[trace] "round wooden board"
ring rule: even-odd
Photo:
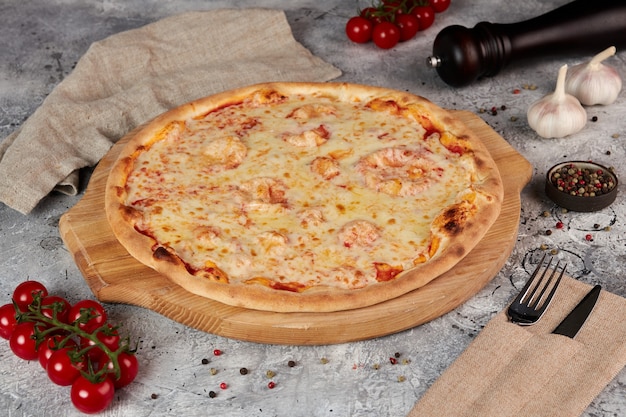
[[[520,214],[520,192],[532,176],[532,166],[478,116],[466,111],[452,112],[482,139],[499,167],[505,187],[504,201],[501,213],[496,222],[471,253],[451,270],[423,287],[397,298],[365,308],[328,313],[274,313],[229,306],[188,292],[131,257],[115,238],[107,222],[104,210],[104,190],[110,167],[133,131],[116,143],[95,169],[83,198],[62,217],[60,223],[61,236],[92,291],[100,301],[127,303],[147,308],[179,322],[204,331],[235,339],[263,343],[299,345],[323,345],[369,339],[402,331],[427,322],[454,309],[482,289],[499,271],[510,254],[516,241]]]

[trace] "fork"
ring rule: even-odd
[[[531,325],[537,322],[543,315],[550,303],[561,281],[561,279],[565,271],[566,265],[563,266],[560,273],[554,282],[554,279],[558,272],[560,262],[559,260],[546,281],[546,277],[554,258],[550,258],[542,274],[540,272],[547,254],[544,255],[524,287],[510,305],[507,312],[508,316],[511,321],[520,325]]]

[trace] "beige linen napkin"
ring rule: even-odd
[[[505,310],[497,314],[470,345],[430,388],[409,413],[409,417],[477,417],[542,416],[569,417],[580,416],[592,401],[626,364],[626,300],[603,290],[590,317],[574,339],[550,333],[592,287],[571,278],[565,277],[551,305],[542,319],[533,326],[524,327],[508,322]]]
[[[116,34],[94,43],[79,61],[72,73],[55,88],[43,103],[19,129],[0,142],[0,201],[26,215],[57,185],[70,192],[76,192],[77,179],[76,170],[95,165],[114,143],[130,130],[169,109],[203,96],[241,86],[268,81],[327,81],[341,75],[340,70],[314,56],[293,38],[290,27],[282,11],[262,9],[223,9],[211,11],[187,13],[167,18],[140,28]],[[241,21],[246,21],[246,31],[241,31]]]

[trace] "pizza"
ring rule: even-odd
[[[161,115],[131,135],[111,168],[106,184],[105,209],[112,231],[129,254],[189,292],[228,305],[273,312],[330,312],[364,307],[392,299],[419,288],[451,269],[478,243],[499,215],[504,192],[498,168],[479,138],[453,116],[423,97],[390,89],[344,83],[265,83],[228,91],[191,102]]]

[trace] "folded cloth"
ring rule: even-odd
[[[409,413],[408,417],[476,417],[543,416],[566,417],[580,416],[592,401],[619,372],[626,363],[626,300],[603,290],[593,312],[574,339],[550,333],[592,287],[565,276],[552,302],[542,319],[534,325],[524,327],[509,322],[505,311],[498,313],[487,325],[470,345],[435,382]]]
[[[340,70],[316,57],[294,39],[283,11],[262,9],[222,9],[212,11],[187,13],[167,18],[140,28],[116,34],[92,44],[70,75],[61,82],[23,125],[0,143],[0,201],[26,215],[57,186],[76,193],[77,184],[75,170],[95,165],[114,143],[130,130],[167,110],[197,98],[233,88],[261,82],[280,81],[327,81],[341,75]],[[246,22],[246,30],[241,32],[241,22]]]

